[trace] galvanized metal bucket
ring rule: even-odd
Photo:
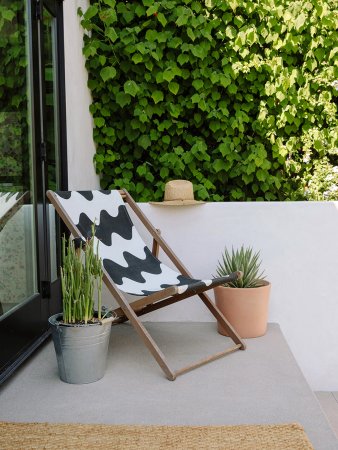
[[[91,383],[99,380],[104,376],[111,328],[112,317],[104,319],[102,323],[90,324],[66,325],[61,323],[62,317],[62,313],[53,315],[49,319],[49,323],[51,327],[53,340],[56,353],[60,379],[65,382],[75,384],[82,384]]]

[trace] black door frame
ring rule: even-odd
[[[60,287],[59,279],[52,283],[50,265],[50,250],[48,229],[48,207],[46,199],[47,167],[46,148],[42,138],[45,128],[45,92],[43,66],[43,34],[42,30],[43,8],[47,9],[56,19],[57,49],[58,107],[58,119],[59,129],[54,131],[58,134],[59,141],[60,179],[60,189],[66,190],[68,183],[67,160],[66,122],[65,83],[64,55],[63,12],[62,0],[27,0],[28,6],[27,31],[30,43],[30,52],[31,76],[31,90],[33,110],[31,120],[32,126],[33,164],[35,176],[34,185],[36,196],[35,212],[36,226],[38,293],[27,299],[0,322],[0,356],[3,351],[4,355],[0,360],[0,384],[12,374],[50,334],[47,320],[50,315],[60,311],[61,306]],[[58,268],[60,259],[60,249],[58,249]],[[60,225],[57,232],[60,234]]]

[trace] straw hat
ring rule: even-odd
[[[163,202],[149,202],[154,205],[169,206],[177,206],[192,205],[203,204],[206,202],[194,200],[193,185],[190,181],[184,180],[173,180],[166,183],[165,187],[164,200]]]

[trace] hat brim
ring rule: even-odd
[[[149,202],[149,204],[160,206],[183,206],[198,205],[205,204],[205,202],[204,201],[190,200],[169,200],[171,201],[153,202]]]

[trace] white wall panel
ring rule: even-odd
[[[68,158],[68,176],[70,189],[86,189],[99,187],[99,179],[95,172],[93,161],[93,157],[95,153],[95,148],[92,135],[93,123],[89,108],[91,101],[91,96],[87,84],[88,75],[85,66],[85,60],[82,53],[83,41],[83,32],[77,12],[78,6],[85,10],[88,5],[88,0],[68,0],[64,2],[64,28],[65,50],[65,72],[66,94],[67,134]]]
[[[148,204],[140,204],[143,210],[156,226],[162,230],[163,236],[195,277],[208,277],[215,273],[217,262],[225,245],[238,247],[242,244],[249,245],[260,251],[267,277],[272,284],[269,322],[278,322],[302,370],[314,390],[338,390],[338,211],[336,202],[253,202],[251,203],[209,203],[201,206],[179,207],[161,207]],[[146,320],[199,321],[214,320],[201,302],[195,298],[145,316]]]

